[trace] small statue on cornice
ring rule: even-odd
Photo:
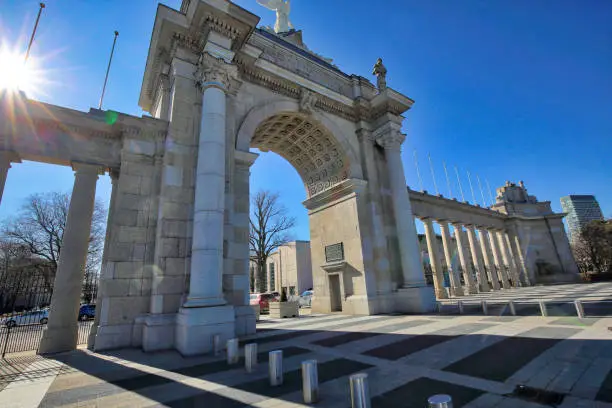
[[[313,92],[303,87],[301,94],[300,103],[300,111],[306,113],[313,113],[316,104],[318,100],[316,93]]]
[[[294,29],[294,27],[289,19],[290,8],[290,4],[291,0],[256,0],[259,4],[271,10],[276,11],[276,22],[274,27],[274,31],[278,34],[288,32]]]
[[[386,67],[383,64],[382,58],[378,58],[378,59],[373,69],[373,73],[377,78],[377,84],[379,91],[384,91],[387,87],[386,77],[387,71]]]

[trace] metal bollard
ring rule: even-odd
[[[578,318],[582,319],[585,317],[584,313],[584,309],[582,304],[580,300],[575,300],[575,302],[574,302]]]
[[[220,334],[215,334],[214,336],[213,334],[212,345],[213,355],[216,356],[220,355],[221,350]]]
[[[448,395],[441,394],[439,395],[435,395],[429,398],[428,401],[428,408],[453,408],[452,398]]]
[[[481,301],[481,305],[482,309],[484,315],[487,315],[488,313],[487,303],[486,300],[482,300],[484,301]]]
[[[319,391],[318,379],[317,364],[317,360],[309,360],[302,362],[302,374],[303,396],[304,402],[308,404],[316,403],[318,401]]]
[[[359,373],[351,376],[350,380],[351,398],[352,408],[370,408],[371,404],[369,392],[368,379],[368,375],[365,373]]]
[[[283,353],[281,349],[276,351],[271,351],[269,354],[269,380],[271,386],[279,386],[283,384]]]
[[[541,316],[543,317],[547,317],[548,315],[548,314],[545,301],[544,300],[540,300],[539,303],[540,310],[541,312]]]
[[[254,371],[258,363],[257,358],[258,360],[257,349],[257,343],[253,343],[245,345],[245,367],[247,372],[250,373]]]
[[[508,303],[508,305],[510,312],[512,316],[516,316],[516,310],[514,301],[510,300]]]
[[[463,301],[458,301],[458,306],[459,312],[461,315],[464,314],[464,306]]]
[[[227,363],[230,365],[237,364],[239,361],[239,347],[238,339],[231,339],[227,341]]]

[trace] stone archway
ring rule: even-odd
[[[264,152],[271,151],[286,159],[297,171],[305,186],[307,198],[303,204],[308,210],[310,225],[311,257],[313,268],[313,286],[316,294],[313,301],[313,311],[322,312],[342,311],[351,314],[372,314],[368,298],[368,288],[366,270],[370,270],[371,257],[367,255],[368,229],[367,200],[365,194],[366,181],[361,179],[362,172],[359,161],[348,136],[350,132],[318,112],[299,112],[298,104],[288,101],[277,101],[251,109],[242,122],[236,139],[237,157],[242,157],[247,148],[256,148]],[[332,259],[327,256],[329,248],[342,246],[342,258]],[[245,201],[247,197],[241,195],[236,198]]]

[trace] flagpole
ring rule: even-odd
[[[447,184],[449,191],[449,198],[453,198],[453,195],[450,181],[446,165],[446,164],[443,160],[443,166],[446,177]]]
[[[41,2],[39,5],[40,6],[35,24],[29,43],[27,49],[24,61],[24,65],[26,64],[29,58],[30,52],[35,36],[39,22],[42,12],[42,11],[45,7],[45,4]]]
[[[115,47],[117,39],[119,32],[118,31],[114,31],[114,39],[112,47],[108,65],[106,73],[102,92],[100,100],[98,109],[102,110],[103,101],[108,78],[112,61]]]
[[[473,205],[475,205],[477,204],[474,192],[473,186],[471,181],[470,172],[466,170],[467,172],[469,184],[472,195],[473,201]]]
[[[428,152],[428,157],[433,180],[436,193],[436,195],[439,195],[439,191],[438,189],[433,166],[430,154]]]
[[[489,184],[488,179],[485,179],[489,196],[490,197],[491,205],[494,205],[495,203],[495,202],[492,195],[492,189],[491,189]]]
[[[465,203],[464,193],[462,187],[458,170],[456,166],[454,166],[454,167],[458,182],[461,195],[463,203],[464,201]]]
[[[422,178],[420,172],[418,164],[417,152],[415,148],[414,150],[414,158],[416,170],[420,186],[421,192],[423,192],[424,191]]]
[[[484,208],[485,207],[487,207],[486,201],[483,190],[481,182],[479,177],[477,174],[477,180],[480,190],[483,201]]]

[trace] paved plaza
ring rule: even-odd
[[[466,302],[487,300],[494,301],[506,301],[510,300],[519,301],[535,301],[544,300],[571,301],[579,299],[584,301],[607,300],[612,301],[612,283],[604,282],[603,283],[581,284],[566,284],[550,286],[535,286],[519,288],[514,288],[498,291],[484,292],[472,295],[464,296],[459,299],[455,297],[454,301],[461,300]],[[445,303],[452,303],[453,299],[449,302],[445,301]]]
[[[228,366],[223,356],[184,358],[175,352],[146,354],[135,349],[96,354],[83,349],[60,355],[53,359],[31,356],[14,359],[28,367],[10,377],[5,366],[0,394],[0,407],[144,407],[157,406],[180,407],[279,407],[302,406],[300,362],[310,359],[318,359],[321,400],[316,407],[350,407],[349,375],[359,372],[369,373],[372,407],[425,407],[427,397],[441,392],[452,395],[456,407],[612,407],[612,349],[610,345],[612,318],[596,318],[517,316],[349,316],[333,314],[329,315],[307,315],[299,319],[265,320],[259,323],[257,333],[240,343],[257,342],[259,349],[259,367],[254,373],[246,373],[242,359],[239,365]],[[267,352],[278,349],[284,351],[285,385],[271,388],[267,379]],[[553,392],[540,397],[550,405],[536,403],[532,392],[520,397],[515,391],[517,384]],[[526,288],[521,291],[533,291],[539,288]]]

